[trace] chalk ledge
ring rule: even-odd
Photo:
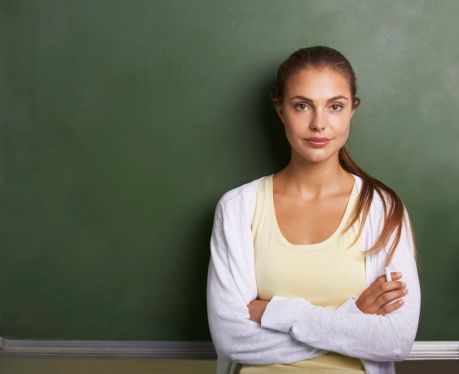
[[[78,341],[56,340],[16,340],[0,338],[0,358],[87,358],[102,359],[155,359],[214,360],[217,356],[212,342],[180,341]],[[416,341],[413,346],[407,360],[459,360],[459,341]]]

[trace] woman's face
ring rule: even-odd
[[[292,159],[297,159],[302,162],[319,163],[331,160],[338,162],[338,151],[345,143],[348,137],[351,118],[354,112],[350,87],[348,82],[344,75],[328,68],[316,69],[307,67],[288,79],[284,96],[284,100],[276,105],[276,109],[285,126],[286,136],[292,148]]]

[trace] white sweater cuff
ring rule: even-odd
[[[353,296],[352,296],[348,298],[345,303],[344,303],[336,310],[342,313],[351,313],[364,314],[356,305],[355,303],[358,298]]]
[[[294,314],[295,308],[299,303],[306,302],[305,300],[299,297],[289,298],[274,296],[270,302],[268,303],[261,320],[261,325],[262,327],[271,329],[287,333],[289,332],[294,320]]]
[[[287,333],[289,333],[295,319],[295,312],[300,304],[309,302],[300,297],[288,298],[278,296],[274,296],[267,306],[261,320],[261,325],[262,327]],[[357,297],[350,297],[336,310],[342,313],[351,313],[364,314],[355,304]]]

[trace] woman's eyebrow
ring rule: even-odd
[[[299,99],[303,101],[309,102],[313,102],[313,100],[303,96],[301,96],[297,95],[299,96],[295,96],[291,98],[290,99],[290,100]]]
[[[341,99],[345,100],[349,100],[348,98],[342,95],[338,95],[338,96],[333,97],[327,100],[330,102],[331,101],[335,101]]]
[[[299,99],[306,102],[311,102],[312,104],[313,100],[312,99],[302,96],[298,95],[291,98],[290,100]],[[327,102],[335,101],[340,99],[349,100],[348,98],[342,95],[337,95],[339,96],[335,96],[327,100]]]

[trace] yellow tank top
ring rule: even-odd
[[[366,289],[365,260],[360,239],[350,247],[359,231],[360,222],[358,221],[344,234],[343,230],[350,218],[358,197],[357,188],[355,183],[342,220],[334,234],[321,243],[310,245],[295,245],[288,242],[281,232],[277,223],[274,209],[272,175],[261,180],[257,191],[255,212],[252,224],[252,232],[255,250],[255,269],[258,291],[258,298],[270,301],[273,296],[294,297],[301,297],[315,305],[335,310],[351,296],[359,296]],[[271,373],[300,373],[323,374],[328,373],[332,370],[350,374],[365,373],[363,365],[360,359],[332,353],[312,359],[290,364],[260,365],[241,365],[240,374]]]

